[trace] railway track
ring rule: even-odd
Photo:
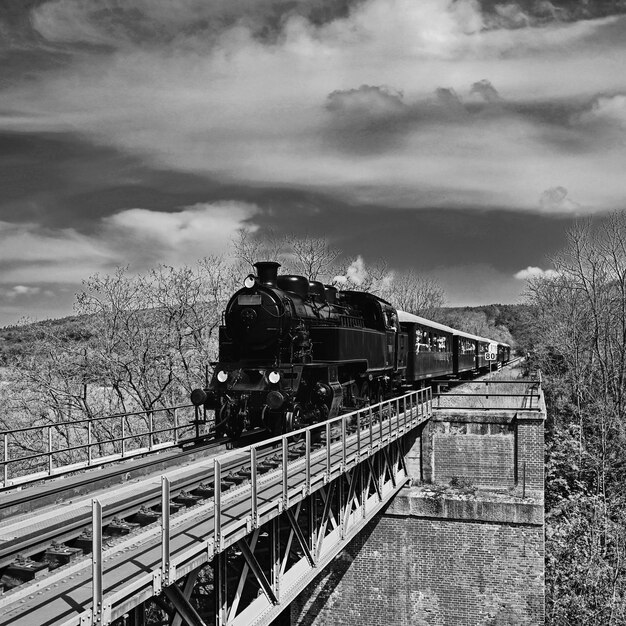
[[[91,551],[91,499],[84,496],[80,501],[71,504],[68,512],[59,514],[58,507],[53,511],[45,511],[31,520],[7,520],[0,524],[0,586],[5,591],[17,588],[24,583],[43,576],[68,563],[83,558]],[[161,497],[160,484],[154,476],[118,488],[121,493],[114,503],[105,505],[103,512],[103,527],[106,543],[110,548],[137,530],[158,522],[161,514]],[[171,492],[179,494],[172,498],[171,513],[199,504],[214,497],[214,479],[211,461],[217,454],[206,457],[200,467],[171,480]],[[222,466],[222,491],[236,487],[251,477],[250,464],[232,461]],[[257,466],[261,473],[275,469],[282,463],[282,450],[273,447],[258,455]],[[290,445],[288,455],[289,461],[301,458],[304,453],[304,441]],[[323,437],[312,447],[316,448],[326,445]],[[64,488],[60,486],[54,489],[55,493],[63,494]],[[19,529],[19,536],[11,538],[11,533]]]
[[[15,510],[27,504],[31,510],[37,508],[37,502],[52,499],[62,499],[64,494],[78,491],[83,488],[88,488],[101,480],[112,481],[121,481],[130,471],[125,459],[121,459],[112,465],[84,470],[77,470],[74,475],[64,475],[50,478],[45,482],[27,483],[18,487],[12,486],[0,487],[0,495],[4,494],[0,502],[0,523],[11,514],[11,510]],[[147,455],[139,461],[135,458],[131,459],[134,463],[132,469],[139,468],[146,472],[174,458],[182,460],[191,456],[209,452],[213,449],[225,446],[231,442],[227,439],[218,440],[212,439],[207,443],[177,450],[175,455],[171,455],[171,449],[156,455]],[[45,502],[39,506],[46,506]]]
[[[103,532],[107,547],[112,547],[153,524],[158,524],[161,516],[161,472],[108,489],[86,494],[62,507],[47,507],[37,514],[6,519],[0,522],[0,592],[14,590],[36,578],[43,578],[55,570],[69,563],[88,558],[91,549],[92,497],[99,497],[109,501],[103,501]],[[214,481],[213,460],[220,452],[211,453],[211,448],[224,444],[224,440],[204,446],[206,456],[187,467],[167,470],[172,496],[170,514],[204,503],[214,498]],[[221,469],[221,493],[237,487],[251,478],[250,462],[239,459],[225,462]],[[283,462],[283,449],[274,447],[259,452],[256,464],[259,475],[277,469]],[[304,441],[292,441],[287,448],[287,463],[293,462],[305,456],[306,446]],[[65,487],[62,480],[45,490],[48,496],[52,493],[62,501],[68,490],[76,486]],[[375,425],[397,410],[390,403],[387,408],[370,418]],[[320,432],[319,437],[311,446],[312,451],[326,446],[326,432]],[[352,434],[360,427],[355,420],[347,425],[347,433]],[[197,448],[179,452],[178,457],[198,453]],[[330,432],[331,442],[341,435],[333,426]],[[119,475],[125,473],[128,468],[121,466],[112,473]],[[79,482],[86,485],[93,479],[87,474]],[[155,467],[164,460],[156,458],[151,462]],[[21,498],[28,499],[28,490],[24,490]],[[247,438],[247,444],[252,443],[253,434]]]

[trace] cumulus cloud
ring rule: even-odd
[[[522,270],[521,270],[514,274],[514,278],[520,280],[527,280],[535,278],[542,278],[551,279],[555,278],[559,276],[558,272],[552,269],[545,270],[538,267],[533,266],[529,266]]]
[[[545,190],[540,196],[539,203],[543,211],[554,213],[561,212],[570,213],[578,211],[582,208],[581,205],[571,199],[568,195],[567,189],[561,186],[557,186]]]
[[[247,203],[231,202],[209,204],[201,203],[173,212],[160,212],[137,208],[125,210],[103,219],[104,231],[110,244],[115,250],[126,251],[128,259],[141,266],[161,262],[177,265],[183,263],[190,263],[206,255],[224,252],[229,248],[231,239],[240,228],[245,225],[253,232],[257,229],[257,225],[247,222],[258,212],[258,207]]]
[[[172,265],[189,264],[204,256],[225,252],[229,246],[231,237],[244,225],[254,232],[256,225],[248,221],[258,212],[257,206],[244,203],[226,202],[210,204],[199,204],[170,213],[137,208],[125,210],[103,219],[96,234],[84,234],[71,229],[45,229],[35,224],[10,224],[0,221],[0,264],[3,284],[21,283],[11,288],[16,295],[31,295],[38,293],[41,285],[52,283],[79,283],[91,274],[111,271],[116,265],[130,265],[132,270],[140,270],[162,263]]]
[[[22,285],[16,285],[9,288],[0,289],[0,293],[6,298],[10,300],[14,300],[21,296],[27,297],[36,295],[41,292],[41,288],[37,287]]]
[[[23,285],[15,285],[12,290],[15,294],[20,295],[33,295],[40,292],[40,288],[36,287],[31,287]]]
[[[470,94],[478,94],[485,102],[494,103],[498,103],[502,101],[501,96],[489,80],[483,79],[472,84],[470,91]]]
[[[465,113],[466,111],[462,101],[456,91],[452,88],[438,87],[435,91],[437,101],[446,108]]]
[[[626,94],[616,94],[611,96],[600,96],[595,99],[587,110],[580,114],[579,120],[585,124],[602,123],[607,125],[612,128],[619,127],[626,130]]]
[[[110,255],[102,243],[79,233],[72,229],[64,229],[50,230],[33,223],[14,224],[0,221],[0,266],[12,266],[3,272],[3,281],[10,282],[20,281],[27,282],[18,276],[31,276],[45,282],[50,272],[54,273],[53,266],[64,267],[72,274],[85,260],[90,260],[92,266],[98,266],[109,259]],[[16,269],[17,264],[23,269],[24,273],[20,273],[22,270]]]
[[[341,115],[363,117],[385,117],[404,112],[406,107],[402,100],[403,96],[402,92],[396,92],[384,86],[361,85],[358,89],[342,90],[334,91],[327,97],[326,109]]]
[[[340,151],[348,151],[364,153],[374,153],[392,149],[398,141],[402,141],[407,125],[411,124],[412,111],[403,101],[403,94],[385,86],[361,85],[358,89],[336,90],[328,95],[325,106],[330,116],[330,123],[326,131],[326,140],[330,145],[335,144]]]

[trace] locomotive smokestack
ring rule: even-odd
[[[272,261],[264,261],[262,262],[257,262],[253,265],[257,270],[257,275],[260,283],[273,287],[277,287],[277,281],[278,269],[281,265],[280,263]]]

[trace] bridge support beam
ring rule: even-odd
[[[165,588],[164,593],[176,610],[176,613],[170,621],[170,626],[201,626],[205,626],[205,622],[199,616],[189,601],[194,587],[197,581],[200,568],[198,568],[186,576],[182,589],[175,584]]]
[[[213,569],[216,610],[216,625],[221,626],[242,626],[249,623],[270,624],[298,594],[306,582],[313,580],[320,570],[336,556],[392,498],[408,479],[404,457],[404,444],[401,437],[338,477],[254,531],[248,538],[244,538],[215,556]]]

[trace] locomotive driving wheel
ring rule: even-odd
[[[301,427],[302,408],[301,405],[296,403],[291,411],[287,411],[285,415],[285,433],[291,432],[300,429]],[[302,434],[292,438],[293,441],[298,441],[302,438]]]

